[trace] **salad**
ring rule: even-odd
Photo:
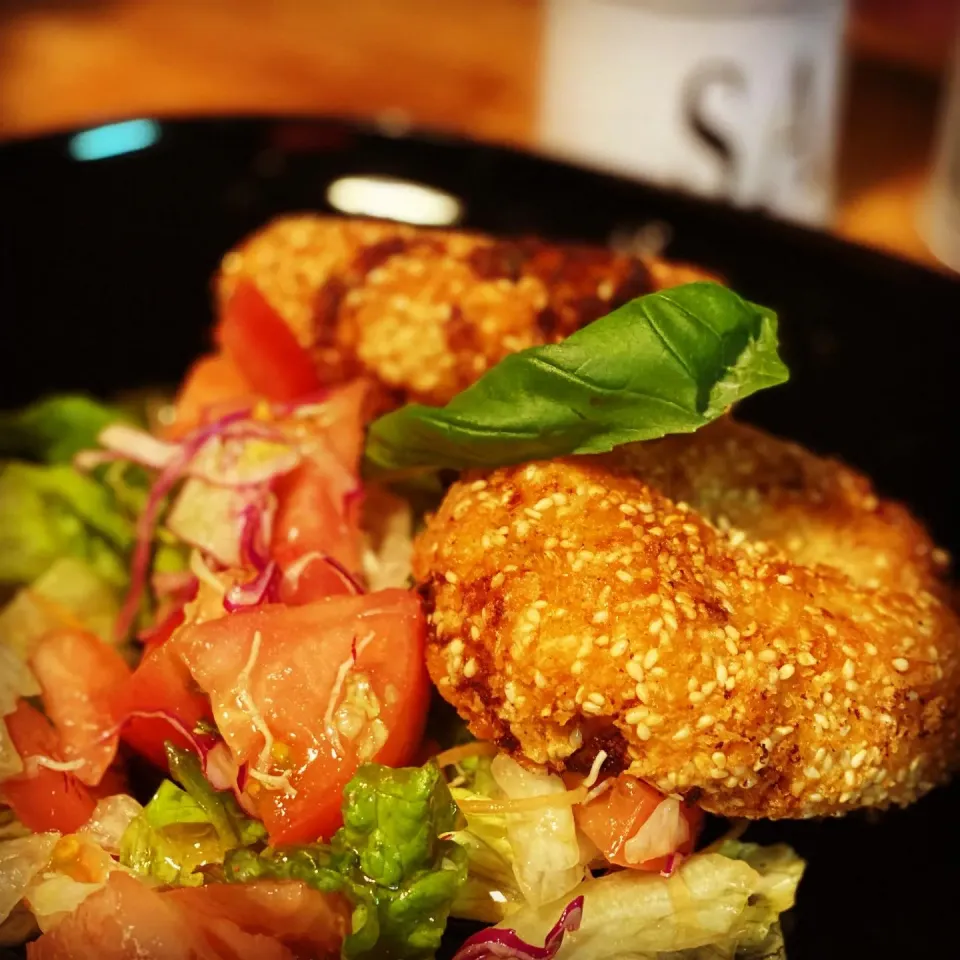
[[[269,370],[254,350],[240,366],[217,356],[199,361],[172,403],[148,417],[142,405],[107,404],[82,396],[53,396],[0,420],[0,943],[27,943],[28,958],[434,957],[451,917],[485,925],[456,949],[456,958],[783,958],[780,915],[792,906],[804,864],[789,848],[743,842],[743,823],[708,822],[693,798],[668,795],[641,779],[605,776],[603,750],[577,783],[511,755],[510,745],[475,738],[433,688],[426,667],[427,617],[410,570],[414,537],[457,471],[602,451],[706,426],[745,396],[784,380],[773,314],[714,284],[698,283],[639,298],[555,346],[535,347],[504,359],[443,408],[409,405],[382,414],[382,399],[364,378],[319,390],[295,345]]]

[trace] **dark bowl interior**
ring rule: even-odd
[[[956,469],[950,451],[955,433],[949,391],[957,360],[955,325],[960,319],[960,281],[773,220],[511,150],[428,136],[391,136],[349,121],[292,119],[160,121],[158,141],[148,149],[94,162],[77,162],[67,150],[72,133],[0,146],[0,283],[9,362],[0,381],[0,406],[11,406],[50,391],[79,388],[106,395],[129,387],[173,383],[210,339],[209,279],[223,253],[246,233],[283,211],[329,210],[324,197],[329,182],[348,173],[391,175],[439,187],[463,201],[465,226],[501,234],[529,234],[606,243],[614,232],[657,221],[668,225],[672,237],[667,253],[714,269],[742,294],[779,310],[784,354],[793,375],[788,386],[762,394],[742,409],[748,419],[868,471],[884,493],[907,502],[931,527],[940,543],[954,551],[960,546]],[[757,839],[790,841],[811,863],[787,931],[792,960],[960,956],[950,930],[960,884],[960,830],[955,826],[960,793],[956,785],[937,791],[908,810],[825,822],[767,823],[750,831]]]

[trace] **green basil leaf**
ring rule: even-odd
[[[426,469],[488,467],[562,456],[605,452],[623,444],[694,431],[725,413],[731,405],[759,390],[785,382],[789,373],[777,354],[777,322],[774,312],[749,302],[721,285],[702,281],[640,297],[577,332],[559,344],[531,348],[507,357],[441,409],[412,403],[375,421],[368,432],[365,469],[370,476],[404,476]]]

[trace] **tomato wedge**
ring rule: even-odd
[[[4,781],[0,786],[0,799],[12,808],[18,819],[29,829],[36,832],[55,830],[71,834],[88,821],[94,810],[95,802],[86,788],[72,773],[54,770],[38,765],[35,770],[28,769],[22,774]],[[27,767],[31,767],[31,759],[37,757],[61,762],[65,760],[57,733],[42,713],[21,699],[15,712],[5,717],[10,738]]]
[[[577,826],[600,850],[608,861],[616,865],[650,871],[661,871],[666,865],[667,857],[660,857],[639,863],[628,863],[623,849],[627,841],[636,834],[665,798],[660,792],[637,778],[624,774],[616,778],[612,787],[587,804],[574,807],[574,814]],[[690,838],[675,851],[686,854],[692,851],[703,819],[702,812],[698,806],[682,804],[681,816],[686,820]]]
[[[257,393],[271,400],[294,401],[315,391],[321,386],[315,366],[309,354],[297,341],[289,327],[252,282],[240,280],[224,307],[215,335],[218,344]]]
[[[357,477],[362,449],[365,412],[370,395],[369,383],[355,380],[351,385],[333,392],[326,398],[311,421],[305,421],[302,429],[316,433],[316,444],[305,443],[307,458],[296,470],[278,480],[275,490],[278,499],[271,553],[284,570],[310,554],[328,554],[353,573],[357,573],[361,565],[362,539],[360,529],[361,497]]]
[[[256,392],[230,358],[221,353],[215,353],[200,358],[191,366],[174,400],[174,416],[172,422],[164,425],[162,432],[165,439],[176,440],[195,428],[232,412],[252,406],[258,399]]]
[[[45,712],[58,732],[65,759],[82,760],[84,765],[76,770],[76,777],[89,786],[98,784],[116,755],[117,739],[111,703],[116,691],[131,676],[130,668],[118,652],[95,635],[80,630],[65,630],[50,634],[42,640],[31,658],[31,667],[40,684]]]
[[[210,721],[211,710],[208,698],[196,689],[187,670],[168,641],[147,651],[137,668],[117,692],[112,702],[114,722],[122,724],[121,739],[157,766],[165,769],[167,764],[164,745],[167,740],[182,748],[190,748],[191,742],[163,717],[136,717],[137,713],[156,712],[175,721],[187,730],[192,730],[202,721]]]
[[[91,895],[52,930],[26,946],[28,960],[128,960],[141,957],[162,960],[292,960],[307,956],[321,960],[339,957],[342,940],[349,927],[349,912],[343,900],[311,889],[302,883],[261,881],[240,885],[218,884],[160,892],[121,871],[113,872],[104,888]]]
[[[238,764],[249,764],[247,794],[266,825],[273,843],[303,842],[329,837],[339,825],[342,790],[361,763],[368,759],[397,767],[413,759],[422,733],[428,701],[429,684],[424,661],[425,622],[417,597],[405,590],[390,590],[362,596],[336,597],[297,607],[269,605],[183,628],[167,644],[179,650],[199,686],[209,694],[217,726]]]

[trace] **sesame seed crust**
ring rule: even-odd
[[[509,353],[531,346],[555,342],[641,293],[708,277],[703,271],[653,258],[637,259],[594,247],[548,244],[538,240],[500,240],[461,231],[423,229],[393,223],[304,215],[281,218],[267,225],[225,256],[215,283],[219,311],[223,311],[239,280],[251,281],[286,322],[302,346],[311,352],[323,380],[330,384],[363,374],[381,383],[388,398],[443,404]]]
[[[728,816],[776,818],[836,815],[856,807],[906,804],[944,780],[960,762],[960,626],[942,577],[945,559],[903,507],[879,500],[867,480],[850,469],[726,419],[691,436],[623,448],[611,454],[532,464],[467,475],[454,485],[415,545],[414,568],[430,621],[428,668],[442,695],[455,706],[477,735],[555,769],[590,767],[592,743],[618,744],[623,768],[668,792],[697,792],[705,810]]]

